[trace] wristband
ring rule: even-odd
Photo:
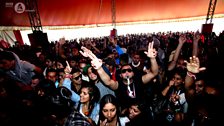
[[[70,74],[66,74],[65,73],[64,78],[72,78],[72,75]]]
[[[188,71],[187,70],[187,75],[190,77],[194,78],[195,81],[196,79],[196,75]]]

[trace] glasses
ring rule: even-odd
[[[128,70],[129,73],[133,71],[132,69],[123,69],[122,68],[121,73],[126,73]]]
[[[72,78],[76,80],[77,80],[82,77],[81,73],[79,76]]]
[[[96,74],[97,76],[97,71],[92,67],[91,69],[92,73]]]

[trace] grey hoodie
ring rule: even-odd
[[[6,74],[12,78],[12,79],[20,82],[26,85],[27,85],[31,84],[32,76],[35,75],[34,71],[35,67],[36,66],[26,61],[20,60],[20,58],[14,53],[12,52],[10,53],[13,53],[13,54],[15,58],[15,69],[7,71]]]

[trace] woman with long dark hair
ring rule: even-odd
[[[81,88],[80,91],[80,99],[79,104],[77,108],[78,111],[87,119],[96,123],[96,119],[99,113],[99,105],[98,100],[99,102],[100,94],[98,89],[94,84],[88,83],[83,83]]]
[[[115,96],[111,95],[112,94],[108,94],[106,95],[101,99],[100,104],[100,109],[98,123],[97,125],[100,126],[125,126],[126,122],[127,122],[130,120],[126,117],[120,117],[120,110],[118,102]]]

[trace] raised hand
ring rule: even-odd
[[[170,80],[169,83],[169,85],[170,87],[174,85],[175,83],[175,81],[174,80]]]
[[[67,64],[65,70],[64,68],[64,72],[67,74],[71,74],[69,73],[73,70],[72,69],[69,64],[67,60],[66,63]]]
[[[197,42],[199,41],[201,36],[200,35],[200,34],[198,30],[194,35],[194,36],[193,40]]]
[[[100,126],[107,126],[108,124],[107,123],[107,119],[106,119],[103,121],[100,120]]]
[[[79,52],[85,57],[89,57],[89,55],[87,54],[92,53],[91,50],[87,49],[87,48],[82,46],[80,51]]]
[[[101,59],[98,59],[92,52],[91,54],[90,52],[89,57],[91,60],[91,64],[93,67],[93,68],[97,70],[98,69],[102,66],[102,62],[103,63]]]
[[[180,36],[178,40],[180,44],[184,44],[186,41],[187,40],[185,35],[184,34],[180,35]]]
[[[196,74],[200,72],[201,71],[203,71],[207,68],[204,67],[200,68],[200,62],[198,58],[199,57],[192,56],[194,57],[190,57],[189,60],[189,62],[185,61],[187,60],[183,61],[188,65],[186,67],[189,72]]]
[[[153,42],[149,43],[148,47],[148,51],[146,52],[147,51],[143,52],[150,58],[155,58],[157,55],[157,51],[153,48],[154,42],[152,41]]]
[[[84,47],[81,47],[82,50],[84,50],[79,52],[85,57],[89,57],[91,60],[91,65],[92,65],[94,69],[99,69],[102,65],[102,60],[97,58],[95,55],[95,54],[92,53],[92,51]]]

